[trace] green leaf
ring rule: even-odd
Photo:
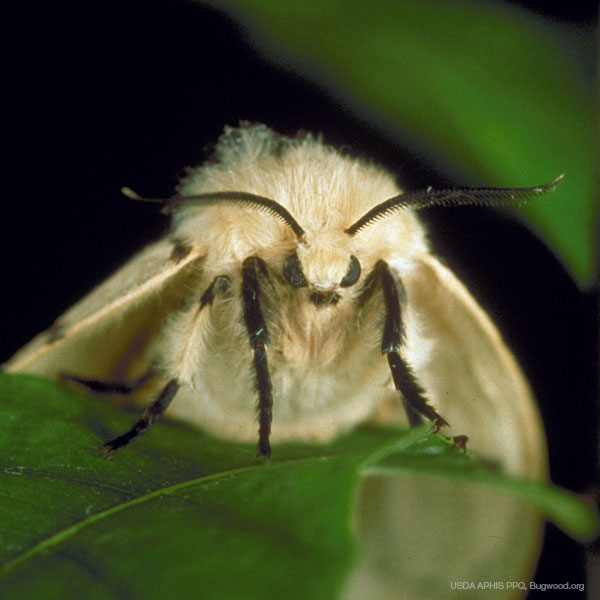
[[[295,598],[332,598],[352,560],[352,544],[347,524],[358,461],[382,440],[366,434],[353,441],[351,452],[341,446],[296,449],[277,448],[277,459],[265,464],[257,458],[254,445],[233,444],[211,439],[183,425],[167,422],[109,461],[99,457],[101,441],[129,427],[134,417],[132,413],[75,393],[36,377],[1,375],[0,384],[2,419],[2,481],[0,551],[0,597],[73,598],[110,597],[117,592],[142,598],[195,598],[201,588],[205,598],[274,598],[293,585]]]
[[[436,0],[390,0],[367,5],[363,0],[283,2],[264,0],[234,0],[228,5],[231,12],[240,19],[270,60],[286,63],[329,88],[333,94],[372,115],[392,133],[400,133],[420,151],[454,171],[455,176],[490,185],[506,187],[526,187],[548,182],[564,172],[566,179],[552,196],[530,203],[522,212],[530,224],[542,235],[580,281],[588,284],[594,272],[597,208],[595,197],[596,133],[592,75],[586,74],[575,61],[573,48],[584,55],[587,36],[558,29],[533,16],[500,3]]]
[[[538,507],[541,513],[561,527],[570,535],[584,540],[592,537],[597,533],[599,525],[598,516],[591,506],[572,495],[561,490],[541,483],[509,476],[489,465],[488,466],[468,455],[463,455],[454,449],[451,441],[439,436],[431,436],[430,438],[418,440],[407,447],[404,439],[394,442],[371,456],[364,467],[363,475],[384,475],[397,477],[401,474],[422,477],[444,479],[458,479],[467,487],[472,484],[496,489],[522,499]]]
[[[594,527],[591,512],[569,496],[532,484],[525,496],[514,481],[483,468],[424,426],[408,432],[393,430],[360,430],[326,446],[275,445],[273,459],[267,463],[256,458],[254,446],[214,440],[182,424],[166,421],[109,461],[99,455],[100,442],[129,427],[136,415],[133,411],[94,399],[34,376],[0,374],[1,462],[0,535],[0,598],[18,598],[207,598],[334,598],[353,562],[354,553],[349,523],[359,471],[405,470],[435,477],[452,476],[513,490],[561,520],[563,525],[579,535],[589,533]],[[571,515],[587,513],[585,524]]]

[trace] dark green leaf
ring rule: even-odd
[[[396,477],[401,474],[440,479],[457,479],[464,483],[466,488],[470,485],[480,485],[506,492],[537,506],[541,513],[561,527],[572,536],[587,540],[598,532],[598,516],[590,505],[561,490],[532,481],[515,478],[507,475],[491,465],[486,465],[468,455],[463,455],[454,449],[451,441],[439,436],[433,436],[426,439],[419,440],[407,447],[403,439],[373,454],[368,460],[362,473],[373,475],[386,475]],[[402,452],[395,448],[402,445]]]
[[[374,114],[379,121],[388,124],[392,133],[399,131],[419,149],[474,182],[504,187],[526,187],[548,182],[564,172],[566,179],[552,196],[532,202],[522,211],[528,221],[540,232],[579,279],[588,283],[594,271],[595,226],[597,217],[594,174],[597,161],[593,86],[585,82],[594,79],[573,62],[573,46],[585,53],[586,31],[578,35],[553,28],[539,19],[501,3],[434,0],[391,0],[368,6],[361,0],[284,2],[265,0],[234,0],[230,5],[235,16],[241,19],[269,59],[289,63],[309,77],[315,78],[337,95]]]
[[[348,524],[359,470],[404,469],[435,477],[455,476],[473,479],[472,470],[486,472],[485,477],[475,476],[477,482],[512,489],[516,484],[479,466],[443,439],[431,434],[427,426],[406,433],[396,430],[360,430],[326,446],[280,445],[274,447],[274,458],[266,463],[256,458],[254,445],[230,443],[212,439],[182,424],[166,421],[108,461],[99,456],[101,441],[129,427],[136,412],[93,399],[34,376],[0,374],[1,451],[0,546],[0,598],[220,598],[333,598],[352,564],[354,552]],[[589,531],[593,522],[589,514],[585,527],[576,524],[567,514],[585,511],[567,495],[555,496],[532,484],[528,499],[555,515],[559,503],[566,505],[563,518],[575,532]],[[440,462],[423,467],[422,457]]]

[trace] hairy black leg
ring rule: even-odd
[[[61,379],[67,381],[71,381],[82,385],[91,391],[100,394],[116,394],[125,396],[132,394],[143,386],[155,373],[150,369],[134,380],[128,381],[104,380],[91,379],[65,373],[61,374]]]
[[[154,423],[160,419],[178,391],[180,385],[175,379],[171,379],[156,398],[145,411],[143,416],[133,426],[130,430],[103,445],[102,450],[107,457],[111,456],[115,451],[127,445],[146,432]]]
[[[229,276],[217,276],[210,285],[205,291],[201,297],[200,304],[200,309],[202,309],[206,306],[212,304],[214,299],[217,294],[222,293],[228,290],[230,286],[231,282]]]
[[[102,450],[108,458],[117,450],[127,445],[146,432],[153,424],[159,420],[167,409],[180,387],[180,383],[173,377],[165,386],[161,391],[158,396],[148,407],[141,418],[128,431],[103,445]],[[230,279],[226,276],[217,276],[205,291],[201,297],[198,311],[202,310],[208,305],[212,304],[216,294],[223,292],[229,288],[230,284]]]
[[[256,257],[250,257],[244,261],[242,271],[242,295],[244,315],[244,319],[250,343],[254,353],[254,369],[256,381],[256,390],[258,394],[259,435],[258,448],[258,455],[267,457],[271,455],[270,438],[273,402],[272,395],[272,386],[270,377],[266,350],[269,343],[269,335],[260,304],[260,290],[259,271],[267,277],[267,268],[264,262]]]
[[[405,300],[405,292],[401,281],[393,275],[385,261],[378,261],[374,268],[373,275],[378,281],[382,288],[385,307],[385,321],[381,347],[382,353],[387,355],[388,362],[396,389],[402,394],[404,404],[410,425],[415,426],[422,422],[421,415],[431,420],[438,426],[448,425],[447,421],[437,413],[435,409],[428,404],[424,389],[420,386],[410,366],[403,358],[399,352],[405,340],[405,332],[402,317],[402,305]]]

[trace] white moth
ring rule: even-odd
[[[482,204],[525,199],[551,190],[559,180],[531,189],[448,189],[401,193],[390,174],[368,163],[345,156],[310,135],[283,138],[260,124],[226,129],[217,146],[215,160],[189,172],[163,210],[173,217],[170,234],[143,250],[11,358],[5,369],[57,376],[66,374],[94,389],[131,391],[156,398],[132,429],[104,445],[108,454],[131,441],[158,419],[173,400],[170,411],[219,436],[241,440],[256,440],[258,412],[258,454],[269,456],[271,440],[328,440],[369,418],[391,418],[406,411],[412,425],[424,417],[469,437],[482,454],[503,447],[503,461],[524,471],[537,471],[545,456],[535,406],[521,372],[493,324],[457,278],[432,253],[414,209],[437,204]]]

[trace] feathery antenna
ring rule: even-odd
[[[430,188],[404,193],[389,199],[377,205],[366,213],[345,231],[348,235],[353,235],[379,220],[402,209],[419,209],[434,206],[449,206],[472,205],[491,206],[520,204],[535,197],[553,190],[563,178],[563,174],[552,181],[538,186],[525,188],[449,188],[441,190],[437,190]]]
[[[228,202],[250,206],[267,212],[283,221],[295,234],[299,240],[303,240],[305,232],[288,210],[277,202],[265,197],[241,191],[223,191],[185,196],[177,195],[169,199],[158,199],[143,197],[128,187],[121,187],[121,193],[132,200],[163,204],[162,212],[170,215],[182,207],[195,204],[214,204],[222,202]]]

